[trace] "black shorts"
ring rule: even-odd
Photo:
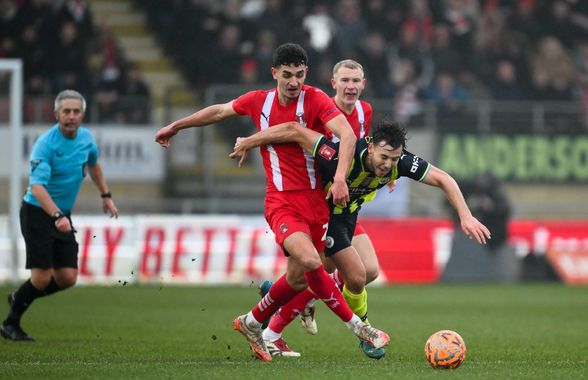
[[[41,208],[23,201],[20,211],[20,217],[21,231],[25,241],[26,249],[26,269],[36,268],[45,269],[56,268],[77,268],[78,246],[73,232],[64,233],[57,230],[51,217]],[[67,216],[71,224],[71,219],[69,215]]]
[[[328,227],[325,245],[325,256],[329,257],[346,248],[350,247],[357,221],[357,213],[351,214],[343,214],[335,215],[331,214]]]

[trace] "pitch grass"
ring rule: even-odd
[[[318,309],[319,336],[304,333],[297,320],[285,333],[291,347],[302,352],[301,358],[276,358],[271,364],[254,360],[243,337],[231,329],[233,318],[249,309],[258,299],[256,287],[192,287],[148,286],[80,287],[35,302],[23,320],[24,329],[38,339],[34,343],[0,340],[0,379],[330,379],[588,379],[588,288],[571,287],[555,284],[542,285],[464,285],[398,286],[369,289],[371,322],[391,334],[392,340],[385,358],[377,361],[366,358],[359,350],[357,339],[321,304]],[[441,329],[454,329],[464,337],[469,351],[465,363],[458,370],[433,370],[425,361],[422,349],[429,334]],[[5,315],[7,307],[2,299],[0,314]],[[10,287],[0,287],[0,294],[6,294]]]

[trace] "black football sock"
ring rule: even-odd
[[[22,316],[27,309],[34,300],[44,295],[44,291],[39,290],[35,288],[29,279],[21,285],[21,286],[14,294],[14,299],[7,318],[4,322],[6,324],[19,324]]]
[[[51,281],[43,291],[44,294],[42,295],[47,296],[53,294],[61,290],[62,290],[58,285],[55,280],[54,277],[51,277]]]

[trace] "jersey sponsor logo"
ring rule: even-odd
[[[320,156],[327,160],[332,160],[336,152],[333,148],[327,145],[322,145],[318,152],[318,153]]]
[[[330,249],[331,248],[334,246],[334,241],[333,237],[329,236],[327,236],[325,242],[325,247]]]
[[[389,176],[380,178],[379,183],[380,184],[388,184],[386,183],[390,182],[391,177],[387,177]]]
[[[37,159],[38,160],[33,160],[30,162],[31,170],[32,171],[33,171],[37,168],[41,161]]]
[[[262,110],[261,115],[268,123],[269,121],[269,116],[265,115],[265,114]]]
[[[354,198],[358,198],[366,194],[373,192],[377,188],[361,187],[350,187],[349,189],[349,193],[350,197]]]
[[[279,231],[281,234],[285,234],[288,231],[289,227],[287,224],[288,223],[282,223],[279,227]]]
[[[416,173],[417,169],[418,171],[419,163],[419,157],[414,155],[412,165],[410,171],[412,173]]]

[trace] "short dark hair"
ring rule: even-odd
[[[400,123],[395,121],[383,120],[380,125],[377,126],[373,132],[372,141],[373,145],[380,145],[381,142],[388,144],[394,149],[396,149],[402,146],[404,150],[406,146],[407,137],[406,136],[407,132],[404,126]]]
[[[277,68],[282,65],[288,66],[292,64],[296,66],[304,65],[308,65],[308,57],[306,51],[299,44],[291,43],[286,43],[277,47],[274,52],[273,57],[273,67]]]

